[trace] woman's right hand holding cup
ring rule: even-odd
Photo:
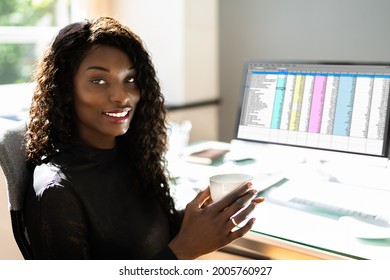
[[[247,181],[243,183],[217,201],[212,200],[210,191],[210,187],[199,193],[194,200],[187,205],[181,228],[179,232],[169,245],[171,249],[179,259],[194,259],[200,256],[214,251],[225,246],[245,234],[252,228],[255,218],[250,219],[240,226],[240,228],[236,228],[237,225],[245,221],[250,213],[255,209],[256,205],[262,202],[264,198],[256,198],[257,191],[252,188],[252,183]]]

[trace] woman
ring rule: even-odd
[[[26,199],[25,214],[27,229],[35,259],[193,259],[222,247],[246,233],[252,226],[254,219],[249,220],[242,228],[232,232],[235,222],[242,222],[262,199],[254,199],[255,191],[250,189],[250,184],[242,186],[225,199],[211,204],[209,188],[199,193],[187,207],[183,216],[175,208],[169,190],[169,181],[164,160],[167,145],[164,101],[150,58],[138,36],[112,18],[103,17],[95,20],[71,24],[61,30],[41,60],[36,72],[37,86],[34,93],[26,137],[27,158],[34,171],[33,185]],[[233,221],[229,218],[249,203],[248,207],[237,215]]]

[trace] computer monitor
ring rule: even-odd
[[[248,61],[245,65],[239,117],[237,125],[237,139],[326,150],[382,157],[387,157],[388,150],[389,104],[390,72],[390,64],[313,63]]]

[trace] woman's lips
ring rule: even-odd
[[[113,117],[119,118],[124,117],[128,114],[130,110],[125,110],[127,111],[120,112],[114,113],[116,112],[104,112],[104,114],[108,116]]]
[[[109,117],[110,120],[116,122],[121,122],[126,121],[129,117],[131,109],[132,108],[129,108],[125,110],[120,110],[105,112],[102,113],[106,116]]]

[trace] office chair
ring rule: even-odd
[[[31,248],[29,243],[24,221],[23,209],[24,203],[24,197],[28,186],[33,175],[28,170],[25,159],[25,152],[23,142],[23,136],[26,127],[24,122],[12,122],[12,125],[8,125],[5,129],[1,128],[0,135],[0,166],[4,173],[8,194],[8,207],[10,211],[13,234],[16,242],[25,260],[26,259],[32,259]]]

